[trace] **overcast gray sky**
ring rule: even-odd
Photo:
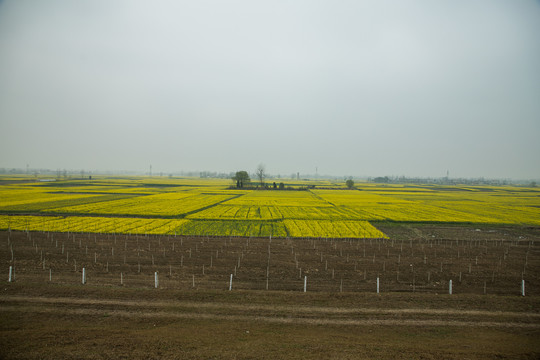
[[[451,177],[540,178],[540,0],[484,0],[264,1],[242,0],[237,1],[31,0],[0,0],[0,167],[38,167],[95,170],[147,170],[152,163],[154,172],[188,170],[234,171],[244,169],[252,173],[260,162],[273,174],[314,173],[317,166],[320,174],[367,176],[399,175],[444,177],[449,169]]]

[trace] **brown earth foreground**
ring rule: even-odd
[[[410,294],[309,293],[241,290],[233,291],[146,289],[4,283],[0,297],[0,352],[4,359],[277,359],[371,359],[375,358],[420,359],[480,359],[503,358],[536,359],[540,357],[540,299],[536,297],[481,295],[458,295]]]
[[[484,226],[388,225],[383,229],[390,239],[346,239],[184,238],[113,235],[0,232],[0,254],[3,266],[0,293],[0,359],[494,359],[540,359],[540,234],[538,228]],[[526,280],[527,296],[521,297],[519,287],[522,279]],[[8,282],[8,266],[15,268],[15,282]],[[88,276],[87,285],[81,285],[81,270],[84,266]],[[156,271],[160,276],[159,288],[155,290],[153,281]],[[454,294],[448,295],[448,280],[454,280]],[[381,294],[375,292],[376,277],[381,279]],[[304,275],[308,277],[308,292],[302,292]],[[233,291],[228,291],[230,275],[234,272]]]

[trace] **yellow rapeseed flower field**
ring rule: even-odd
[[[29,182],[22,178],[13,179],[0,186],[0,229],[39,231],[205,235],[210,236],[259,236],[346,238],[380,238],[386,236],[376,228],[378,222],[421,222],[540,225],[540,190],[535,188],[514,187],[407,185],[358,184],[355,190],[347,190],[344,186],[326,181],[309,181],[310,189],[296,190],[275,190],[231,189],[231,180],[182,178],[116,177],[99,177],[92,180],[73,180],[42,182]]]

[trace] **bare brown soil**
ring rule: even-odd
[[[306,239],[232,238],[109,235],[91,234],[0,232],[0,256],[4,263],[6,275],[8,266],[14,266],[17,281],[34,281],[61,284],[76,284],[81,282],[82,268],[85,268],[88,284],[133,287],[154,287],[154,273],[158,271],[160,288],[185,289],[228,289],[231,275],[234,289],[303,291],[305,276],[308,291],[346,292],[375,292],[378,277],[381,292],[413,292],[448,293],[450,279],[454,293],[520,295],[522,278],[526,283],[526,294],[540,295],[540,228],[520,227],[377,224],[391,239]]]
[[[13,359],[277,359],[361,359],[384,358],[409,359],[535,359],[540,357],[540,238],[538,228],[379,224],[390,239],[364,240],[163,237],[113,235],[0,232],[0,253],[6,278],[0,291],[0,358]],[[9,265],[15,268],[15,282],[7,283]],[[526,280],[526,297],[520,296],[521,278]],[[88,284],[81,285],[81,269],[84,265]],[[159,272],[159,289],[154,288],[154,272]],[[453,295],[448,295],[448,282],[453,279]],[[307,276],[307,292],[303,292],[303,276]],[[376,293],[376,276],[380,279],[380,294]],[[233,277],[233,291],[228,291],[231,272]]]
[[[104,286],[61,285],[12,283],[4,285],[0,299],[0,349],[3,358],[12,359],[214,359],[271,359],[282,358],[305,359],[370,359],[374,358],[419,359],[479,359],[504,358],[536,359],[540,354],[540,345],[537,340],[540,335],[540,299],[536,297],[481,295],[446,295],[402,293],[373,294],[361,293],[294,292],[241,290],[231,291],[117,288]]]
[[[0,299],[3,305],[3,311],[21,311],[37,313],[71,314],[78,315],[103,315],[107,314],[122,317],[185,319],[200,319],[297,324],[324,325],[383,325],[404,326],[408,325],[505,327],[540,329],[540,313],[533,312],[442,309],[400,308],[357,308],[299,305],[235,304],[220,302],[166,301],[128,300],[110,299],[20,296],[5,296]]]

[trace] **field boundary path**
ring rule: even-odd
[[[517,328],[540,329],[540,313],[504,311],[444,309],[400,308],[372,308],[364,307],[358,308],[326,306],[291,305],[237,304],[218,302],[130,300],[58,297],[24,296],[0,296],[0,312],[51,313],[57,315],[98,316],[151,319],[190,319],[255,322],[290,324],[355,326],[372,325],[407,326],[444,326]]]

